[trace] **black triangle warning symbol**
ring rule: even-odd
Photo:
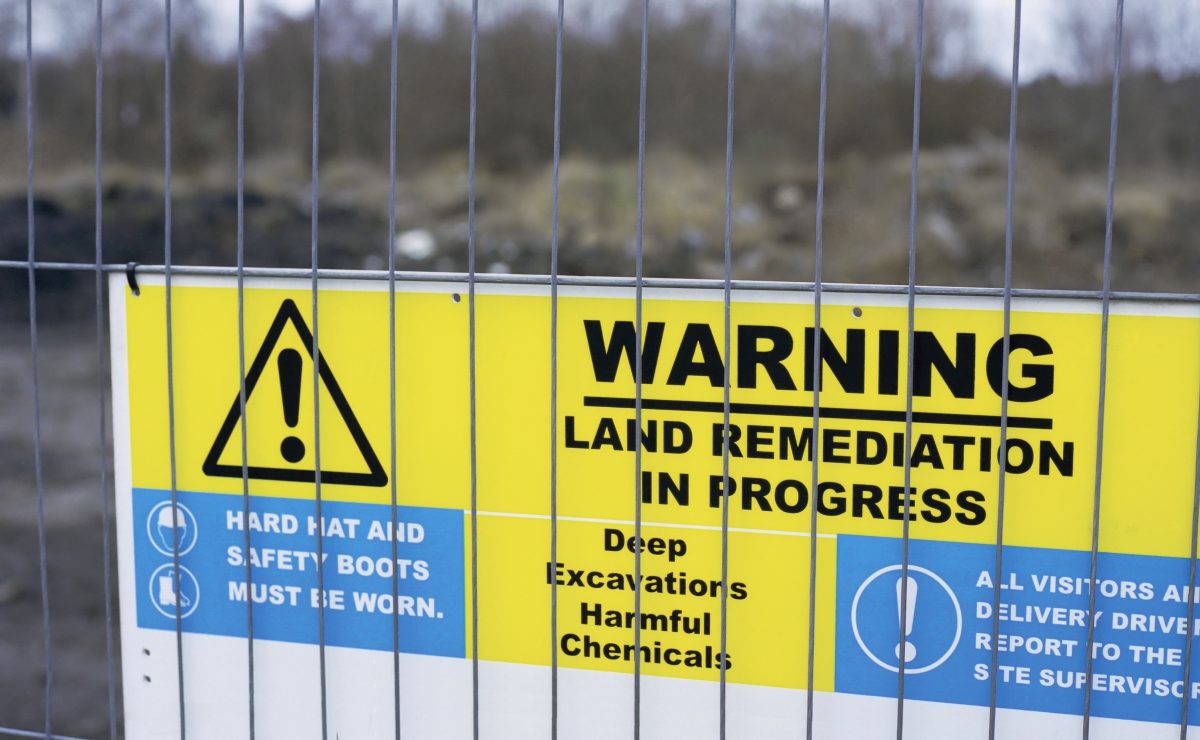
[[[323,483],[376,487],[386,485],[388,478],[324,356],[317,351],[320,381],[338,412],[366,468],[365,473],[321,468],[320,478]],[[286,327],[291,324],[309,357],[313,356],[313,337],[295,302],[289,299],[282,303],[250,367],[245,380],[245,393],[247,408],[252,393],[262,376]],[[220,460],[241,418],[239,398],[236,392],[232,404],[203,464],[203,472],[208,476],[242,478],[243,464],[222,464]],[[249,464],[246,469],[247,476],[252,479],[298,482],[316,482],[316,469],[312,468]],[[294,437],[286,437],[281,454],[289,461],[295,462],[304,456],[302,441]],[[281,376],[285,373],[285,354],[296,363],[294,374],[298,382],[300,352],[285,350],[279,356]],[[291,415],[296,415],[298,399],[292,401]],[[290,411],[285,399],[285,417]],[[299,450],[289,449],[289,442]]]

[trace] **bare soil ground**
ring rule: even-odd
[[[45,512],[53,676],[53,726],[56,733],[84,737],[107,737],[109,722],[102,542],[102,496],[112,496],[100,488],[101,467],[112,465],[100,448],[95,344],[83,325],[43,329],[40,345],[39,368]],[[39,731],[43,726],[45,669],[37,523],[37,501],[33,461],[33,417],[28,334],[20,331],[21,317],[7,313],[0,335],[0,509],[0,725]]]

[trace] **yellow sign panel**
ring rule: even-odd
[[[902,665],[909,699],[986,708],[993,679],[1000,707],[1079,715],[1089,685],[1094,716],[1150,723],[1177,723],[1183,698],[1200,696],[1200,684],[1184,685],[1183,649],[1195,628],[1187,623],[1200,359],[1200,313],[1192,306],[1116,302],[1109,328],[1096,579],[1091,578],[1101,361],[1099,303],[1080,300],[1016,300],[1007,358],[998,299],[919,297],[911,349],[903,298],[826,294],[818,336],[810,294],[735,290],[732,311],[728,480],[722,471],[726,339],[720,291],[648,290],[639,329],[631,290],[563,288],[558,305],[557,358],[550,355],[550,299],[545,288],[481,285],[475,303],[475,415],[471,413],[469,305],[461,285],[401,284],[394,298],[395,334],[389,335],[388,293],[380,284],[327,283],[314,314],[307,282],[250,282],[245,294],[244,362],[239,363],[237,292],[225,282],[178,280],[172,294],[170,374],[162,285],[123,297],[133,521],[150,534],[134,543],[137,624],[145,629],[173,629],[181,601],[196,602],[181,624],[189,633],[245,637],[247,601],[253,604],[255,639],[315,645],[320,611],[325,643],[337,647],[392,651],[395,614],[403,653],[540,666],[603,671],[713,682],[806,690],[811,647],[816,692],[893,698]],[[145,587],[173,555],[164,533],[181,534],[177,592]],[[1004,474],[1003,566],[995,571],[1001,466]],[[819,346],[822,364],[818,420],[810,372]],[[635,470],[635,406],[641,403],[641,477]],[[156,513],[174,489],[184,516]],[[1009,406],[1002,448],[1001,397],[1007,363]],[[909,363],[912,367],[912,435],[905,439]],[[557,414],[551,419],[551,366],[557,370]],[[635,381],[636,337],[642,339],[640,396]],[[1091,674],[1087,665],[1089,620],[1095,628]],[[323,520],[314,516],[318,479]]]

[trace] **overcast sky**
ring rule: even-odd
[[[969,12],[975,45],[973,52],[983,62],[996,71],[1006,73],[1011,67],[1011,59],[1013,0],[954,0]],[[1039,75],[1063,63],[1058,46],[1053,43],[1058,21],[1057,10],[1064,0],[1025,0],[1023,6],[1022,39],[1022,77]],[[585,13],[595,17],[597,6],[621,7],[621,2],[593,2],[586,0],[567,0],[567,22],[585,23]],[[224,28],[236,29],[236,2],[232,0],[208,0],[216,18]],[[313,0],[265,0],[278,8],[294,14],[308,13],[313,6]],[[407,8],[427,8],[432,16],[438,13],[444,2],[401,0],[401,6]],[[863,0],[832,0],[833,13],[853,12],[852,6],[860,5]],[[491,8],[512,5],[511,0],[480,0],[481,12],[486,14]],[[753,14],[756,3],[752,0],[743,0],[739,7],[739,15]],[[378,0],[381,10],[381,20],[386,21],[392,4],[386,0]],[[1098,12],[1111,12],[1110,3],[1103,0],[1084,0],[1096,4]],[[328,12],[336,8],[338,0],[324,0],[323,9]],[[819,0],[796,0],[802,4],[819,7]],[[261,5],[262,1],[250,0],[247,6],[253,14],[255,4]],[[542,0],[548,9],[555,7],[554,0]],[[659,0],[656,5],[666,8],[670,3]],[[459,0],[464,6],[470,0]]]
[[[1021,48],[1021,78],[1027,81],[1051,72],[1070,76],[1076,69],[1075,45],[1064,39],[1066,13],[1082,11],[1096,32],[1112,26],[1116,0],[1024,0]],[[1126,5],[1127,52],[1136,40],[1143,50],[1149,39],[1154,58],[1134,60],[1142,65],[1156,66],[1169,74],[1200,69],[1200,0],[1141,0]],[[1011,68],[1014,0],[927,0],[927,10],[934,12],[948,3],[964,11],[967,19],[963,33],[954,35],[962,47],[951,63],[981,64],[1005,78]],[[230,53],[236,42],[238,0],[197,0],[207,11],[214,26],[209,37],[219,52]],[[574,29],[592,28],[617,14],[625,5],[625,0],[566,0],[567,24]],[[246,0],[251,37],[257,21],[270,7],[297,15],[310,13],[314,0]],[[447,4],[467,8],[472,0],[398,0],[406,18],[431,21],[439,17]],[[553,12],[557,0],[479,0],[483,22],[532,3]],[[789,2],[820,9],[821,0],[739,0],[739,29],[753,28],[756,10]],[[830,0],[834,17],[861,15],[866,8],[894,3],[915,8],[915,0]],[[385,28],[390,19],[391,0],[323,0],[322,9],[328,15],[349,2],[363,8],[378,7],[380,25]],[[51,49],[62,43],[61,28],[49,14],[45,23],[35,24],[35,44]],[[669,12],[691,6],[720,4],[725,0],[651,0],[654,8]],[[90,33],[90,16],[70,14],[84,35]],[[57,7],[70,11],[75,0],[57,0]],[[137,0],[151,8],[162,0]],[[1108,40],[1111,32],[1103,31],[1098,37]],[[1097,59],[1100,66],[1107,67],[1103,59]]]

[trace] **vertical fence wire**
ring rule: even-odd
[[[245,553],[252,553],[252,529],[250,525],[250,501],[248,455],[248,417],[246,411],[245,322],[245,71],[245,0],[238,0],[238,35],[236,57],[237,75],[236,172],[236,223],[238,371],[242,491],[243,545]],[[245,564],[246,589],[248,596],[246,603],[248,731],[250,740],[256,737],[255,716],[255,680],[253,600],[253,571],[251,558],[247,557]]]
[[[1186,638],[1183,650],[1183,667],[1182,684],[1184,688],[1184,695],[1181,700],[1181,710],[1179,726],[1179,740],[1187,740],[1189,731],[1191,685],[1192,679],[1192,666],[1195,638],[1196,586],[1198,547],[1198,537],[1200,537],[1200,406],[1197,410],[1197,438],[1194,457],[1195,461],[1191,525],[1190,532],[1188,578],[1186,590]]]
[[[550,503],[550,567],[556,567],[558,538],[557,394],[558,386],[558,354],[559,228],[563,57],[565,0],[558,0],[557,7],[555,53],[555,83],[554,91],[550,269]],[[558,733],[558,603],[557,577],[550,580],[551,680],[550,707],[550,728],[552,740],[556,740]]]
[[[165,29],[164,41],[164,284],[168,427],[169,466],[170,470],[170,494],[172,518],[172,577],[180,739],[186,740],[185,674],[184,667],[182,625],[182,601],[180,563],[180,533],[177,524],[181,519],[178,501],[174,376],[174,352],[172,270],[172,86],[172,0],[164,0]]]
[[[317,545],[318,635],[321,734],[322,740],[328,739],[328,709],[326,643],[326,596],[324,584],[324,523],[322,512],[320,437],[320,369],[318,297],[319,279],[319,250],[318,235],[320,184],[319,175],[319,150],[320,132],[319,121],[320,99],[321,27],[321,0],[314,0],[312,50],[312,104],[310,252],[311,268],[310,288],[311,298],[312,336],[314,432],[314,484]]]
[[[103,250],[103,88],[104,73],[103,52],[103,0],[96,0],[95,42],[95,166],[94,239],[95,269],[94,273],[96,349],[99,459],[99,493],[101,504],[103,588],[104,600],[108,721],[110,740],[117,740],[116,680],[113,604],[111,540],[111,500],[109,496],[106,391],[106,380],[108,372],[105,349]]]
[[[922,80],[924,57],[925,0],[917,0],[914,71],[911,168],[908,255],[907,312],[906,402],[905,414],[904,487],[905,493],[902,519],[901,564],[899,590],[899,639],[902,646],[908,631],[909,561],[912,456],[915,313],[917,254],[917,223],[919,188],[919,166]],[[898,657],[896,719],[896,737],[902,740],[904,731],[905,672],[907,660],[906,650],[902,649]]]
[[[1097,428],[1089,579],[1092,586],[1089,590],[1087,635],[1082,738],[1088,740],[1091,728],[1092,696],[1091,687],[1094,669],[1096,606],[1096,585],[1098,571],[1102,484],[1104,432],[1107,382],[1107,363],[1111,293],[1111,261],[1112,257],[1119,100],[1122,60],[1124,13],[1124,0],[1116,0],[1116,13],[1107,172],[1107,184],[1100,329],[1099,384],[1097,404]]]
[[[721,578],[719,656],[719,737],[724,740],[727,730],[727,672],[725,656],[727,652],[728,633],[729,545],[730,460],[729,437],[730,431],[732,346],[731,342],[732,238],[733,146],[737,17],[737,0],[730,0],[729,7],[725,155],[723,276],[724,367],[723,390],[722,493],[720,547],[721,551]]]
[[[468,346],[470,506],[471,510],[471,587],[472,717],[473,737],[477,740],[480,736],[480,706],[478,590],[478,516],[476,366],[476,149],[477,123],[478,45],[478,0],[472,0],[471,17],[468,154]]]
[[[642,343],[643,323],[644,260],[646,121],[648,58],[649,0],[643,0],[639,76],[638,142],[636,187],[635,288],[635,341],[634,345],[635,369],[635,486],[635,542],[642,542],[642,374],[643,352]],[[641,566],[641,547],[634,550],[634,580],[639,586],[634,591],[633,740],[639,740],[641,723]]]
[[[36,244],[34,209],[35,167],[34,134],[35,112],[35,81],[32,33],[33,23],[32,0],[26,0],[26,45],[25,72],[26,94],[26,186],[28,309],[30,340],[30,365],[34,477],[36,497],[36,514],[38,535],[39,577],[41,604],[45,676],[44,689],[44,731],[47,738],[52,735],[53,663],[46,528],[45,521],[45,493],[41,447],[40,385],[38,369],[39,361],[39,343],[35,262]]]
[[[1196,442],[1191,526],[1190,531],[1188,579],[1185,595],[1187,601],[1186,612],[1186,638],[1183,650],[1183,667],[1182,684],[1184,688],[1184,694],[1181,700],[1181,711],[1179,727],[1179,740],[1187,740],[1189,723],[1193,652],[1195,639],[1195,620],[1197,557],[1197,538],[1200,534],[1200,408],[1198,408],[1197,444]]]
[[[387,233],[385,242],[388,275],[387,292],[388,307],[389,385],[389,459],[391,532],[390,537],[391,560],[398,563],[398,516],[397,449],[396,336],[396,287],[395,254],[397,169],[397,140],[399,16],[398,0],[392,0],[391,16],[389,83],[389,130],[388,134],[389,158],[389,198],[387,210]],[[392,569],[392,650],[394,733],[396,740],[401,738],[400,638],[398,601],[400,573],[398,567]]]
[[[823,290],[825,161],[828,89],[828,62],[830,15],[830,0],[824,0],[822,12],[818,123],[817,170],[817,188],[815,198],[814,279],[813,291],[814,319],[814,351],[810,370],[813,390],[811,482],[810,490],[808,616],[805,719],[805,736],[807,740],[813,740],[815,690],[814,686],[815,670],[817,577],[818,537],[820,420],[820,396],[822,372],[822,294]]]
[[[1010,86],[1009,133],[1007,159],[1006,207],[1004,245],[1003,325],[1002,342],[1000,429],[999,445],[1000,453],[996,517],[994,577],[992,600],[992,619],[990,653],[988,734],[989,740],[995,740],[997,722],[1000,615],[1001,588],[1003,577],[1004,522],[1005,517],[1009,397],[1012,293],[1013,287],[1013,235],[1015,188],[1019,69],[1022,7],[1022,0],[1015,0],[1011,82]]]

